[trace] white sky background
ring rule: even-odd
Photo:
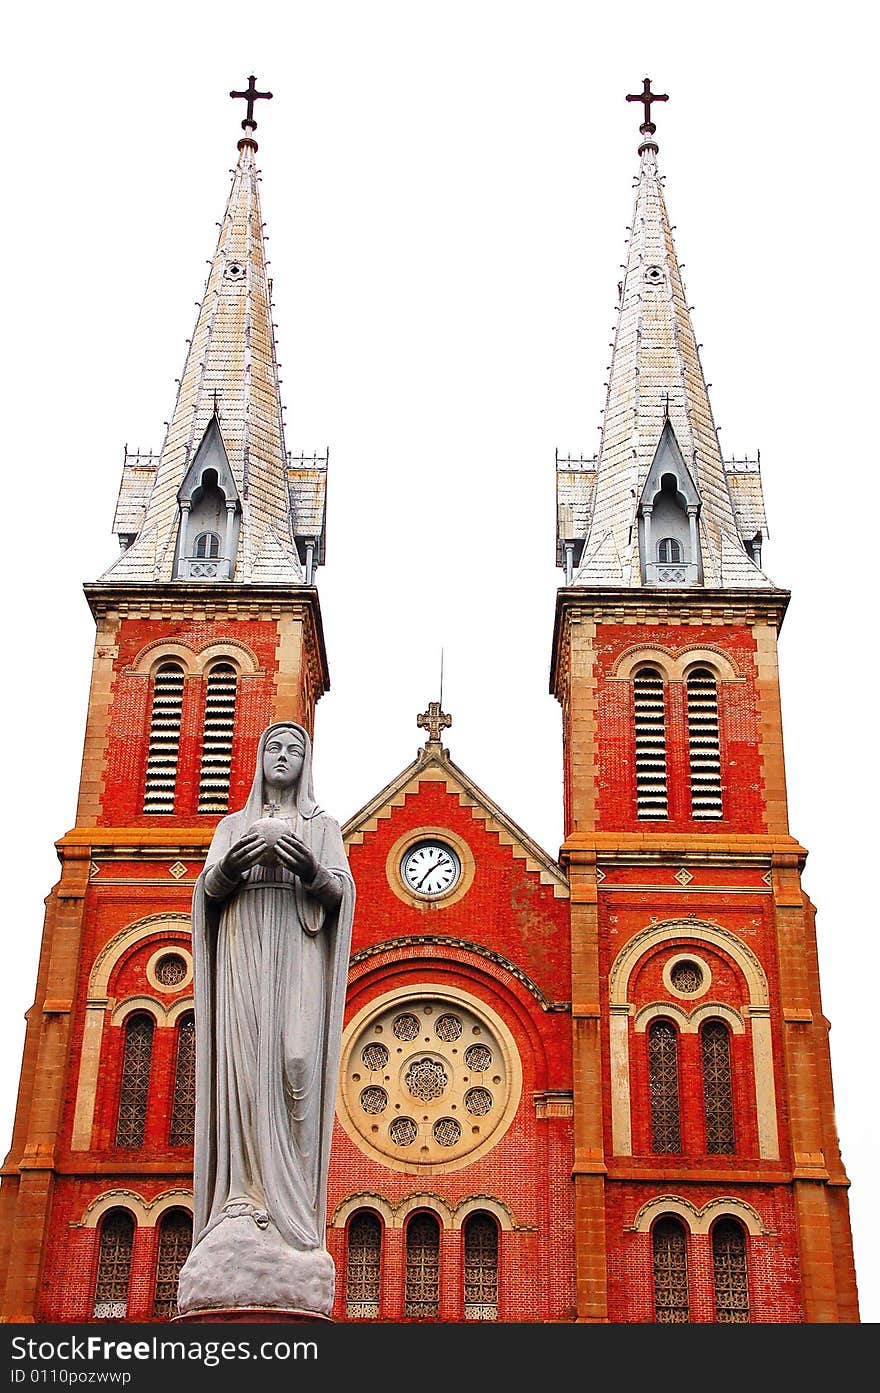
[[[480,0],[168,5],[130,7],[88,1],[16,8],[5,21],[7,166],[3,198],[3,477],[8,577],[4,714],[5,949],[0,977],[0,1153],[11,1137],[26,1012],[33,999],[45,897],[58,877],[54,841],[73,825],[95,627],[81,590],[117,555],[112,523],[125,445],[160,448],[228,189],[245,104],[228,99],[252,71],[275,98],[256,107],[289,449],[330,449],[327,565],[318,574],[332,685],[316,714],[316,790],[322,803],[343,822],[411,760],[423,739],[414,719],[438,693],[441,648],[451,757],[554,856],[562,838],[560,712],[547,687],[555,594],[554,451],[595,452],[632,194],[641,107],[623,102],[647,74],[671,100],[655,108],[667,198],[725,455],[761,452],[770,533],[764,568],[793,595],[779,645],[792,831],[810,851],[803,884],[816,903],[824,1010],[830,1019],[838,1128],[848,1171],[862,1320],[880,1320],[876,999],[880,970],[876,882],[876,452],[877,202],[875,165],[877,9],[867,5],[629,3],[600,14],[587,4]]]

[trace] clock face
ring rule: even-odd
[[[461,865],[458,855],[446,844],[433,840],[425,840],[417,843],[406,852],[401,863],[401,872],[404,882],[413,893],[428,897],[436,897],[453,888],[461,875]]]

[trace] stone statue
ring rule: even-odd
[[[265,1309],[295,1316],[330,1317],[336,1272],[325,1244],[327,1182],[355,892],[338,823],[318,808],[313,795],[310,738],[300,725],[279,721],[261,735],[252,789],[243,809],[220,820],[194,891],[192,920],[196,1027],[196,1111],[194,1173],[194,1243],[179,1279],[178,1304],[181,1317],[227,1318],[227,1314]]]

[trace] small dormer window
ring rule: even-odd
[[[195,558],[217,558],[220,553],[220,539],[218,534],[214,532],[204,532],[196,537],[194,552]]]
[[[658,561],[661,563],[672,564],[681,562],[683,559],[683,555],[681,543],[676,539],[671,537],[667,537],[660,540],[658,547]]]

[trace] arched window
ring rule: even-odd
[[[728,1027],[721,1020],[708,1020],[700,1031],[701,1043],[702,1072],[707,1152],[711,1154],[732,1154],[735,1148],[730,1040]]]
[[[347,1231],[346,1292],[346,1316],[350,1319],[360,1319],[379,1318],[382,1228],[380,1219],[373,1213],[362,1211],[352,1216]]]
[[[169,1137],[169,1143],[173,1146],[192,1145],[194,1140],[195,1084],[195,1027],[193,1014],[185,1014],[180,1020],[176,1029],[176,1043],[175,1068]]]
[[[659,1323],[686,1323],[690,1321],[689,1307],[686,1236],[682,1223],[677,1219],[667,1216],[657,1221],[652,1232],[654,1298],[655,1321]]]
[[[178,663],[168,662],[158,667],[153,680],[153,692],[143,811],[149,814],[173,814],[178,760],[184,680],[183,669]]]
[[[135,1222],[126,1210],[114,1209],[105,1214],[100,1224],[98,1266],[93,1307],[93,1318],[100,1320],[124,1319],[127,1312]]]
[[[220,539],[217,533],[211,532],[203,532],[197,536],[194,549],[194,556],[199,559],[208,558],[218,558],[220,548]]]
[[[677,563],[682,561],[683,555],[681,543],[675,538],[667,537],[660,540],[658,544],[658,561],[661,563]]]
[[[687,708],[692,816],[700,820],[720,818],[723,812],[720,755],[720,741],[717,684],[714,674],[708,668],[696,668],[689,673],[687,679]]]
[[[120,1147],[135,1148],[143,1144],[146,1121],[154,1029],[154,1022],[148,1014],[138,1013],[130,1016],[126,1021],[123,1063],[116,1136],[116,1145]]]
[[[498,1315],[498,1228],[494,1219],[483,1213],[469,1215],[464,1226],[464,1317],[469,1320],[496,1320]]]
[[[717,1323],[749,1323],[750,1319],[746,1243],[745,1235],[740,1225],[732,1219],[722,1219],[715,1224],[712,1231],[712,1247],[716,1316]]]
[[[651,1145],[653,1153],[681,1153],[680,1107],[678,1069],[678,1038],[676,1028],[667,1020],[660,1019],[652,1022],[648,1032],[648,1054],[651,1119]]]
[[[212,665],[207,677],[198,804],[199,813],[224,813],[228,808],[229,788],[237,690],[237,671],[228,661]]]
[[[161,1319],[170,1320],[178,1314],[177,1299],[178,1282],[180,1271],[191,1249],[193,1229],[192,1217],[187,1211],[177,1209],[166,1212],[159,1224],[156,1278],[154,1296],[153,1315]]]
[[[668,813],[664,682],[661,673],[654,667],[644,667],[637,672],[633,680],[634,698],[636,788],[637,814],[639,818],[666,818]]]
[[[440,1232],[439,1223],[435,1216],[423,1212],[415,1215],[406,1226],[405,1316],[430,1319],[439,1317],[439,1284]]]

